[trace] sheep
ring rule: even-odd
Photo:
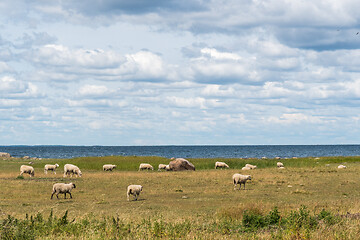
[[[141,163],[139,167],[139,171],[142,170],[147,170],[145,169],[149,170],[153,170],[154,169],[153,166],[147,163]]]
[[[129,196],[130,198],[130,194],[134,196],[135,201],[136,201],[139,195],[143,188],[141,185],[129,185],[127,188],[127,200],[130,201]]]
[[[66,177],[68,175],[72,174],[71,176],[75,175],[74,174],[78,177],[78,176],[81,177],[82,175],[82,173],[78,167],[74,165],[70,164],[65,164],[64,167],[64,176],[62,177]]]
[[[251,170],[251,168],[249,167],[243,167],[242,170]]]
[[[159,164],[158,167],[158,171],[162,171],[160,170],[162,169],[166,170],[166,166],[169,166],[165,164]]]
[[[277,169],[284,169],[286,168],[282,166]]]
[[[229,168],[229,167],[226,163],[222,162],[216,162],[215,165],[215,169],[220,168]]]
[[[247,167],[251,169],[255,169],[258,167],[256,165],[246,164],[245,167]]]
[[[23,173],[27,173],[31,176],[29,177],[34,177],[34,168],[32,166],[22,165],[21,164],[20,170],[20,174],[22,177]]]
[[[56,168],[60,167],[59,166],[57,163],[55,165],[47,164],[44,166],[44,172],[46,175],[48,170],[53,171],[54,174],[56,174]]]
[[[167,171],[171,171],[170,166],[168,165],[166,165],[165,170]]]
[[[338,169],[345,169],[348,168],[344,165],[340,165],[339,164]]]
[[[56,192],[56,196],[59,200],[58,194],[60,193],[64,194],[64,199],[66,199],[66,193],[70,194],[70,198],[72,198],[71,191],[74,188],[76,188],[76,185],[73,183],[66,184],[64,183],[57,183],[53,185],[53,191],[51,197],[52,200],[53,198],[53,196]]]
[[[111,171],[117,167],[116,165],[110,164],[106,164],[104,165],[103,166],[103,171]]]
[[[244,184],[244,191],[245,189],[245,184],[247,180],[251,180],[251,176],[249,175],[244,175],[236,173],[232,177],[234,184],[234,190],[236,190],[236,185],[238,184],[240,185],[239,190],[241,190],[241,184]]]
[[[281,158],[279,157],[275,157],[276,160],[279,160]]]
[[[283,167],[284,167],[283,163],[281,162],[277,162],[277,166],[278,168]]]

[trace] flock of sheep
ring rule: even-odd
[[[58,194],[64,194],[64,198],[66,199],[66,194],[69,194],[72,199],[71,190],[77,187],[74,183],[64,184],[66,183],[54,183],[51,198],[52,200],[54,193],[58,199]],[[245,190],[245,185],[248,180],[251,180],[251,175],[245,175],[237,173],[232,176],[232,178],[234,185],[234,191],[239,183],[239,190],[241,190],[241,185],[243,184]],[[81,177],[82,173],[80,169],[76,166],[72,164],[64,164],[64,173],[63,177],[71,176]],[[138,197],[143,188],[141,185],[129,185],[127,188],[127,200],[129,201],[130,195],[133,195],[136,201]],[[30,177],[34,177],[35,173],[33,166],[23,165],[20,168],[20,174],[21,176],[25,173],[30,175]],[[57,164],[52,165],[47,163],[44,167],[44,173],[47,174],[50,170],[56,175],[56,169],[60,166]],[[139,171],[144,170],[154,170],[153,166],[147,163],[141,163],[139,166]],[[158,171],[164,170],[168,171],[172,170],[169,164],[158,164]],[[110,164],[104,164],[103,167],[103,171],[113,171],[116,167],[116,165]],[[215,162],[215,169],[222,168],[230,168],[225,162]],[[246,164],[241,170],[252,170],[257,168],[257,165]],[[285,169],[284,164],[281,162],[277,162],[277,169]],[[339,165],[338,168],[343,169],[347,167],[343,165]],[[192,165],[192,164],[185,159],[175,159],[178,160],[183,160]]]

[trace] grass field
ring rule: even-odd
[[[189,159],[196,167],[196,171],[180,172],[137,171],[139,164],[144,161],[151,164],[157,169],[158,163],[169,163],[168,159],[157,157],[93,157],[69,159],[44,159],[35,161],[35,178],[24,175],[24,179],[18,178],[20,165],[27,164],[29,160],[16,159],[0,160],[0,218],[3,223],[0,228],[0,239],[31,239],[31,235],[36,239],[101,239],[107,238],[120,239],[151,239],[155,238],[184,239],[348,239],[357,239],[360,232],[360,157],[335,157],[288,159],[281,160],[286,168],[281,170],[276,169],[276,159]],[[241,173],[241,168],[247,163],[255,164],[259,168],[242,174],[250,174],[253,180],[247,183],[246,190],[234,191],[231,177],[235,173]],[[75,182],[77,188],[72,191],[73,199],[56,199],[50,200],[54,182]],[[83,178],[62,178],[63,166],[66,162],[79,166],[83,173]],[[139,184],[144,187],[138,201],[126,201],[126,187],[130,184]],[[60,164],[56,174],[44,174],[43,167],[47,163]],[[225,170],[214,170],[214,163],[219,160],[227,162],[231,169]],[[116,164],[118,168],[113,172],[102,172],[102,165],[107,163]],[[347,169],[337,169],[338,164],[346,164]]]

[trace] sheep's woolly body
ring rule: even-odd
[[[74,188],[76,188],[76,185],[73,183],[66,184],[64,183],[57,183],[53,185],[53,191],[51,197],[52,200],[54,194],[56,194],[56,195],[59,200],[58,194],[64,194],[64,199],[66,199],[66,193],[70,194],[70,198],[72,198],[71,191]]]
[[[54,174],[56,174],[56,168],[60,166],[56,163],[55,165],[47,164],[44,166],[44,173],[47,174],[47,171],[53,171]]]
[[[106,164],[104,165],[103,166],[103,171],[111,171],[116,168],[116,165],[110,164]]]
[[[283,163],[281,162],[277,162],[277,166],[278,168],[283,167],[284,167]]]
[[[139,171],[142,170],[147,170],[145,169],[149,170],[153,170],[154,169],[153,166],[147,163],[141,163],[139,167]]]
[[[243,167],[242,170],[251,170],[251,168],[249,167]]]
[[[169,166],[165,164],[159,164],[158,167],[158,171],[160,171],[162,169],[166,170],[166,166]]]
[[[344,165],[340,165],[339,164],[338,169],[345,169],[348,168]]]
[[[33,177],[34,175],[34,168],[32,166],[22,165],[21,164],[20,171],[20,175],[23,175],[23,173],[26,173],[30,175],[30,177]]]
[[[129,195],[133,195],[135,200],[136,201],[139,195],[143,188],[141,185],[129,185],[127,188],[127,200],[130,201],[129,197],[131,196]]]
[[[229,167],[226,163],[222,162],[216,162],[215,165],[215,169],[220,168],[229,168]]]
[[[246,164],[245,167],[247,167],[251,169],[255,169],[258,167],[256,165]]]
[[[234,186],[234,190],[236,190],[236,187],[238,183],[240,186],[239,185],[239,190],[241,189],[241,184],[244,184],[244,191],[245,189],[245,184],[247,180],[251,180],[251,176],[249,175],[244,175],[240,174],[236,173],[238,174],[234,174],[232,178],[233,180]]]
[[[82,175],[82,173],[78,167],[72,164],[65,164],[64,167],[64,177],[66,177],[68,175],[72,174],[71,176],[75,174],[78,178],[78,176],[81,177]]]

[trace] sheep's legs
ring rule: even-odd
[[[51,199],[53,199],[53,195],[56,193],[54,191],[51,196]]]
[[[70,194],[70,199],[72,199],[72,196],[70,192],[67,193]]]

